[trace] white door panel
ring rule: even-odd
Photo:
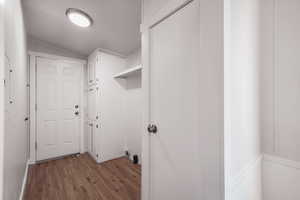
[[[80,83],[82,66],[79,64],[62,61],[43,58],[37,58],[37,136],[37,160],[42,160],[51,158],[75,153],[79,153],[79,141],[80,119],[80,113],[75,116],[75,112],[80,110],[80,93],[81,87]],[[74,107],[78,104],[78,108]]]
[[[201,185],[200,176],[199,129],[199,99],[200,95],[199,80],[199,73],[201,73],[199,63],[200,41],[199,37],[200,33],[200,16],[199,1],[193,1],[150,29],[150,121],[158,126],[158,133],[151,136],[150,143],[150,189],[151,199],[160,200],[172,199],[173,200],[180,200],[184,199],[195,200],[201,199]]]

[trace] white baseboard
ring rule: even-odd
[[[36,161],[34,160],[29,159],[28,162],[29,166],[30,165],[36,164]]]
[[[262,200],[262,191],[261,187],[262,183],[261,177],[262,163],[263,157],[262,155],[258,157],[253,161],[248,163],[236,176],[232,177],[230,177],[229,186],[226,193],[226,199],[231,200]]]
[[[23,180],[22,185],[21,192],[19,198],[19,200],[23,200],[24,196],[24,194],[27,182],[28,175],[28,171],[30,163],[30,160],[28,160],[26,164],[26,167]]]
[[[289,167],[295,169],[300,169],[300,163],[299,161],[295,161],[280,157],[272,155],[264,154],[264,159],[262,159],[266,162],[271,162],[276,163],[283,166]]]

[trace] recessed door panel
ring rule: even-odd
[[[46,148],[56,148],[56,145],[58,141],[58,134],[56,134],[58,130],[58,124],[56,120],[45,120],[43,126],[44,126],[45,136],[40,142],[46,146]]]
[[[37,103],[38,107],[37,114],[37,146],[38,144],[37,153],[37,159],[40,160],[58,156],[60,151],[59,142],[59,112],[60,108],[59,101],[59,71],[57,62],[54,60],[40,59],[39,57],[37,60]]]
[[[53,110],[57,110],[58,104],[58,93],[57,88],[58,90],[58,84],[55,76],[57,76],[54,73],[53,77],[49,77],[52,75],[48,74],[47,76],[43,76],[40,78],[44,79],[40,82],[43,83],[45,83],[44,88],[44,90],[39,92],[43,95],[44,99],[44,101],[40,102],[40,105],[44,108],[49,111]]]

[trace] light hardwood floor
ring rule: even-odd
[[[71,156],[30,166],[24,200],[140,200],[141,176],[141,169],[139,165],[133,165],[126,157],[106,162],[98,165],[88,154],[83,154],[78,156]]]

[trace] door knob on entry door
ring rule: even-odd
[[[79,114],[79,112],[77,111],[74,113],[77,117]]]
[[[157,132],[157,126],[153,124],[149,124],[147,129],[149,133],[153,133],[156,134]]]

